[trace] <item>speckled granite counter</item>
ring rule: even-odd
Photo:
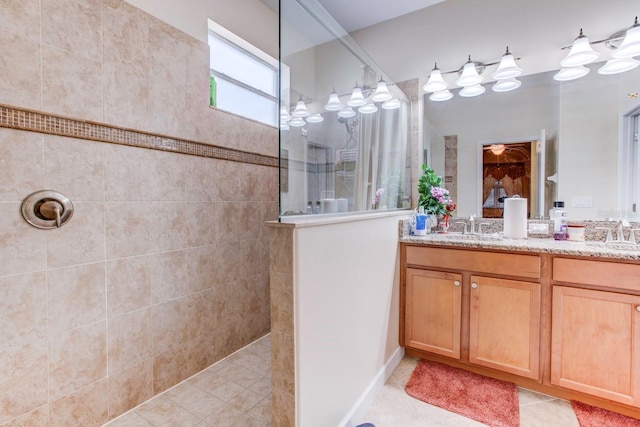
[[[593,241],[584,242],[558,241],[547,238],[532,238],[519,240],[505,239],[468,239],[447,234],[431,234],[426,236],[408,236],[400,237],[400,243],[466,248],[498,250],[521,252],[548,253],[552,254],[615,259],[626,260],[640,260],[640,245],[605,244],[601,242]]]

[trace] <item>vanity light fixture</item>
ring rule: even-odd
[[[506,149],[506,148],[504,144],[491,144],[489,148],[492,153],[497,156],[503,154]]]
[[[355,116],[356,114],[354,110],[350,107],[348,107],[341,110],[337,113],[338,117],[345,118],[350,118]]]
[[[520,87],[522,83],[518,80],[514,78],[507,78],[509,79],[498,80],[492,87],[493,92],[506,92],[514,90]]]
[[[301,118],[306,117],[310,114],[302,97],[301,95],[298,101],[295,108],[291,115],[296,118]]]
[[[320,123],[324,121],[324,117],[320,114],[313,114],[306,118],[307,123]]]
[[[378,111],[378,109],[375,104],[371,103],[367,103],[359,108],[358,111],[363,114],[370,114],[374,113]]]
[[[289,122],[289,126],[294,127],[301,127],[305,125],[306,124],[302,117],[295,117]]]
[[[356,84],[354,88],[353,89],[352,94],[350,98],[347,102],[347,105],[351,107],[358,107],[362,106],[366,104],[366,101],[362,93],[362,92],[361,88],[357,85],[357,81]]]
[[[449,100],[453,98],[453,93],[446,89],[444,90],[438,91],[433,93],[429,96],[429,100],[437,102],[441,102]]]
[[[608,75],[620,73],[628,71],[633,69],[640,65],[640,61],[636,60],[632,58],[615,58],[607,61],[604,66],[598,69],[598,74],[604,75]]]
[[[514,78],[520,76],[524,71],[516,65],[515,60],[513,56],[509,51],[508,45],[506,48],[506,53],[502,57],[499,65],[497,71],[491,76],[495,80],[501,80]]]
[[[280,121],[285,123],[291,120],[291,117],[286,106],[282,105],[280,109]]]
[[[638,18],[636,15],[635,19],[634,24],[627,30],[623,40],[619,47],[613,52],[612,57],[617,59],[626,58],[631,58],[636,56],[640,56],[640,25],[638,22]]]
[[[377,85],[375,92],[371,99],[374,102],[385,102],[393,97],[389,90],[385,81],[381,78]]]
[[[290,127],[288,123],[286,122],[280,122],[280,130],[285,131],[289,131],[290,129]]]
[[[424,92],[434,92],[443,91],[448,88],[448,84],[444,80],[440,70],[437,66],[436,62],[429,76],[427,83],[423,87]]]
[[[333,87],[333,90],[329,97],[328,101],[324,108],[328,111],[338,111],[344,108],[343,104],[341,102],[337,93]]]
[[[469,54],[468,60],[463,66],[461,75],[456,81],[456,85],[460,87],[465,87],[470,86],[477,85],[482,82],[483,78],[480,76],[476,67],[479,66],[484,67],[484,64],[482,64],[471,61],[471,57]]]
[[[556,73],[553,77],[554,80],[559,81],[568,81],[577,79],[587,75],[590,71],[590,69],[584,66],[574,66],[576,67],[563,68]]]
[[[585,65],[594,61],[600,57],[600,53],[594,51],[589,42],[588,37],[583,34],[583,30],[581,28],[579,34],[574,41],[568,55],[560,62],[561,66],[565,68]]]
[[[399,100],[396,98],[394,98],[384,102],[381,106],[383,109],[390,110],[396,109],[400,108],[401,104]]]
[[[473,97],[481,95],[486,91],[485,87],[479,84],[475,84],[475,85],[466,86],[462,88],[459,92],[459,95],[463,97]]]

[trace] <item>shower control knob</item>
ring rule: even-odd
[[[40,207],[40,212],[43,217],[50,220],[55,220],[57,228],[61,227],[61,214],[63,207],[59,202],[52,200],[43,203]]]
[[[50,190],[43,190],[31,194],[24,199],[21,208],[22,214],[25,220],[34,227],[42,229],[49,229],[60,228],[71,219],[74,209],[70,200],[64,195],[58,192]]]

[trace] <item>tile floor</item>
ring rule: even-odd
[[[111,427],[271,427],[271,393],[270,336],[267,335],[239,351],[105,425]],[[362,421],[373,423],[377,427],[462,427],[485,426],[477,422],[409,397],[404,391],[404,387],[417,363],[416,359],[405,357],[388,380],[373,405]],[[521,427],[579,427],[571,406],[568,402],[527,390],[519,389]]]

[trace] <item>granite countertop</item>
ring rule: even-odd
[[[640,245],[630,245],[610,243],[608,244],[598,241],[577,242],[571,241],[557,241],[550,238],[507,239],[499,238],[470,238],[454,234],[430,234],[426,236],[408,236],[400,237],[400,242],[404,243],[424,245],[445,246],[457,248],[467,248],[499,250],[521,252],[545,253],[561,255],[566,255],[627,260],[640,260]]]

